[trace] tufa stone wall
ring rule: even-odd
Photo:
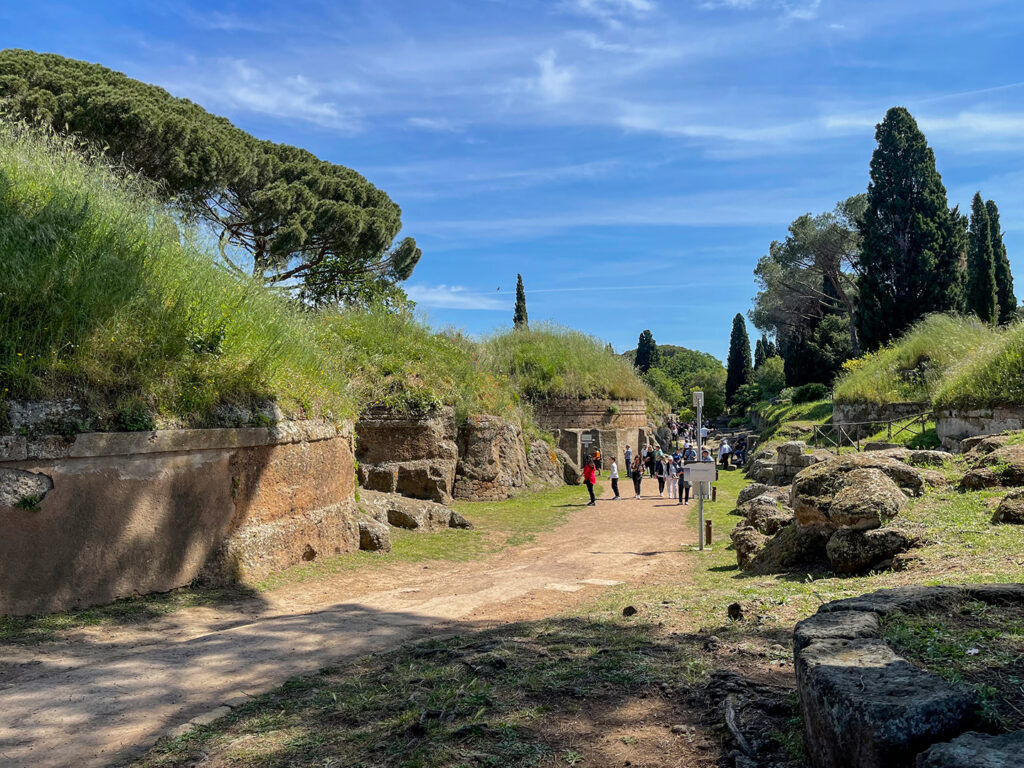
[[[959,409],[947,409],[936,413],[936,430],[944,448],[951,450],[958,449],[960,441],[966,438],[981,435],[997,434],[1007,431],[1015,431],[1024,429],[1024,408],[1001,407],[995,408],[967,410]]]
[[[129,595],[171,590],[201,578],[207,582],[258,580],[272,571],[325,555],[358,550],[359,535],[354,504],[354,478],[351,427],[305,421],[283,422],[268,428],[173,430],[136,433],[85,433],[73,437],[9,435],[0,439],[0,487],[9,490],[0,496],[0,614],[44,613],[106,602]],[[36,491],[13,498],[31,478],[40,479]]]
[[[645,428],[647,424],[646,404],[643,400],[627,401],[600,399],[571,400],[567,399],[552,399],[539,404],[534,408],[535,418],[538,425],[548,430],[563,429],[585,430],[594,429],[612,429],[621,430]]]

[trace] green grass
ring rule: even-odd
[[[922,615],[892,614],[883,620],[883,635],[899,654],[950,682],[967,686],[976,692],[981,703],[979,715],[985,727],[1006,730],[1019,728],[1024,722],[1024,715],[1012,703],[1020,701],[1021,687],[1024,683],[1024,610],[1002,606],[993,606],[973,600],[965,600],[940,611],[933,611]]]
[[[619,713],[624,703],[632,698],[660,695],[663,689],[684,691],[704,678],[708,666],[694,645],[662,636],[654,625],[638,621],[627,625],[567,618],[511,625],[408,645],[309,677],[296,679],[240,708],[227,717],[160,744],[136,764],[148,768],[191,765],[200,756],[211,764],[261,767],[303,765],[424,767],[472,766],[601,765],[600,744],[572,738],[572,723],[581,719],[608,723],[604,729],[626,746],[637,744]]]
[[[977,319],[935,314],[927,316],[901,337],[888,346],[845,365],[847,372],[837,380],[834,389],[835,402],[870,402],[882,404],[896,402],[928,402],[943,385],[943,378],[982,348],[993,342],[1000,334]]]
[[[451,405],[462,420],[472,413],[490,413],[517,419],[534,435],[528,401],[552,397],[646,398],[654,410],[662,406],[626,360],[607,351],[603,343],[580,332],[552,326],[497,333],[479,343],[457,332],[435,333],[407,312],[307,310],[254,282],[235,276],[220,266],[208,240],[185,224],[175,212],[155,202],[149,184],[84,154],[81,145],[0,122],[0,260],[5,269],[0,316],[0,429],[5,426],[6,400],[70,397],[85,401],[93,417],[76,430],[148,430],[158,426],[220,426],[225,422],[225,404],[252,411],[274,400],[289,415],[343,419],[374,405],[416,414]]]
[[[604,342],[585,333],[551,324],[539,324],[523,330],[493,335],[481,341],[481,357],[486,368],[497,376],[507,377],[524,397],[534,400],[542,400],[555,397],[576,398],[645,399],[652,407],[664,406],[653,392],[637,375],[629,361],[608,351]]]
[[[773,404],[766,402],[755,406],[766,423],[760,433],[760,442],[758,449],[765,448],[765,444],[797,439],[802,440],[809,439],[813,433],[813,427],[824,424],[832,417],[832,402],[826,400],[795,404],[788,402]]]
[[[935,404],[940,407],[978,408],[1004,405],[1015,406],[1024,405],[1024,322],[1019,322],[1001,331],[988,343],[979,346],[961,365],[954,368],[942,382],[935,396]]]
[[[359,552],[323,558],[275,573],[259,582],[255,587],[262,592],[286,585],[318,581],[339,573],[383,569],[395,564],[439,561],[456,562],[479,559],[513,546],[518,546],[533,541],[537,533],[554,528],[565,522],[570,512],[583,506],[586,501],[586,490],[581,486],[563,486],[497,502],[458,502],[452,506],[473,524],[473,529],[448,529],[427,533],[392,528],[392,551],[388,553]],[[600,496],[602,489],[599,485],[594,492]]]
[[[922,426],[920,419],[906,419],[892,423],[891,431],[887,428],[882,428],[870,436],[863,438],[862,442],[889,442],[913,449],[937,449],[941,444],[937,434],[935,420],[927,419]]]

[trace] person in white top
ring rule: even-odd
[[[719,447],[718,453],[720,462],[723,469],[728,469],[729,457],[732,450],[727,440],[723,440]]]
[[[611,484],[614,495],[613,500],[620,498],[618,486],[618,469],[616,460],[613,457],[610,468],[610,476]]]

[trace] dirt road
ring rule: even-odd
[[[616,582],[640,583],[651,569],[677,559],[681,571],[687,561],[678,544],[696,540],[694,504],[684,508],[659,498],[611,500],[607,488],[604,500],[573,512],[565,525],[541,535],[530,545],[506,550],[487,559],[463,563],[404,564],[383,573],[378,585],[347,573],[316,583],[290,586],[235,606],[185,609],[144,627],[107,628],[61,643],[0,651],[0,766],[107,766],[127,763],[163,735],[192,721],[223,715],[229,706],[280,684],[288,678],[423,635],[556,614]]]

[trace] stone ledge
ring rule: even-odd
[[[978,701],[974,692],[952,685],[900,658],[881,638],[880,618],[895,611],[915,612],[944,606],[964,597],[992,604],[1024,601],[1024,584],[984,584],[956,586],[913,587],[875,592],[822,605],[818,613],[798,623],[794,631],[794,661],[804,725],[804,742],[811,764],[817,768],[901,768],[915,763],[932,767],[988,765],[987,755],[998,757],[1007,749],[1002,741],[979,746],[972,742],[967,751],[932,746],[963,734],[972,724]],[[976,749],[988,749],[985,758],[974,763],[949,761],[947,754],[975,754]],[[1019,736],[1005,741],[1017,744]]]

